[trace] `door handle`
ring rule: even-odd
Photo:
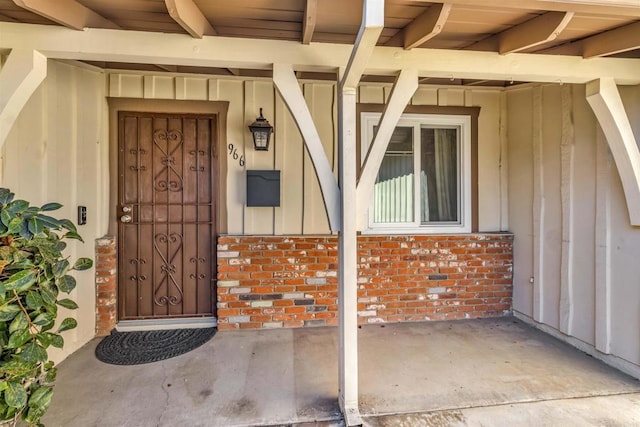
[[[120,221],[123,223],[131,223],[132,221],[132,216],[127,214],[120,217]]]

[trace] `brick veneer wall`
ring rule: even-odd
[[[112,236],[106,236],[96,240],[95,249],[96,255],[95,259],[96,289],[96,336],[102,336],[109,335],[116,325],[116,265],[117,260],[116,251],[116,238]]]
[[[504,233],[486,234],[462,235],[358,236],[358,314],[360,323],[375,323],[505,316],[510,312],[512,299],[512,235]],[[333,236],[308,237],[304,236],[288,237],[220,236],[217,245],[218,275],[217,289],[218,325],[219,330],[337,325],[337,238]]]

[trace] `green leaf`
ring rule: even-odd
[[[42,307],[44,303],[43,299],[39,292],[37,291],[29,291],[27,294],[26,299],[26,303],[28,307],[32,309],[37,310]]]
[[[29,230],[27,223],[23,220],[19,233],[19,234],[23,239],[27,240],[31,240],[34,236]]]
[[[9,290],[18,289],[25,290],[35,282],[37,278],[36,271],[34,270],[23,270],[16,273],[11,276],[4,282],[2,284],[5,290]]]
[[[11,202],[12,201],[15,194],[10,191],[9,189],[5,188],[0,188],[0,204],[5,205]]]
[[[43,222],[46,227],[54,229],[58,229],[62,226],[61,222],[57,219],[47,215],[41,214],[36,215],[36,216],[39,220]]]
[[[47,408],[29,408],[26,415],[23,420],[27,421],[30,425],[37,427],[44,427],[44,424],[41,424],[40,421],[41,417],[43,417],[47,410]]]
[[[0,308],[0,321],[9,321],[13,319],[18,313],[22,311],[22,310],[19,305],[15,304],[11,304],[9,305],[5,305],[1,307]]]
[[[25,346],[24,350],[20,353],[22,361],[27,362],[43,362],[47,360],[47,354],[46,350],[35,342],[31,342]]]
[[[24,200],[16,200],[12,202],[11,202],[6,208],[8,212],[14,215],[20,213],[21,213],[27,210],[29,206],[28,202]]]
[[[17,331],[20,330],[26,329],[28,326],[28,322],[26,314],[22,311],[14,318],[9,327],[9,332],[12,333]]]
[[[44,303],[51,304],[55,304],[57,299],[57,292],[52,286],[50,283],[42,283],[40,286],[40,293],[44,302]]]
[[[37,365],[25,363],[17,359],[13,359],[0,365],[0,372],[2,375],[6,375],[14,377],[21,377],[34,376],[38,374],[36,366]]]
[[[24,329],[15,332],[10,335],[8,344],[6,348],[19,348],[31,339],[31,335],[28,329]]]
[[[45,349],[50,346],[52,341],[51,336],[53,334],[47,333],[40,333],[36,334],[36,337],[39,342]]]
[[[43,386],[34,391],[29,399],[29,407],[34,408],[44,408],[48,407],[52,397],[53,393],[53,389],[50,387]]]
[[[64,339],[61,335],[50,333],[48,333],[51,339],[51,345],[54,347],[62,349],[64,345]]]
[[[8,227],[10,222],[11,221],[13,217],[12,216],[7,210],[3,209],[0,214],[0,220],[3,224],[4,225]]]
[[[8,387],[8,383],[5,381],[0,381],[0,392],[1,392],[7,389]]]
[[[22,229],[23,224],[24,220],[20,217],[15,217],[11,219],[7,225],[9,234],[19,234]]]
[[[50,367],[46,367],[49,365],[48,364],[47,362],[44,369],[49,369],[45,376],[44,382],[48,384],[52,384],[55,380],[57,375],[57,368]]]
[[[10,407],[21,408],[26,405],[27,401],[27,394],[22,384],[17,382],[11,381],[8,384],[8,388],[4,391],[5,401]]]
[[[57,300],[57,304],[68,309],[74,310],[78,308],[78,305],[73,300],[69,299],[63,299],[58,301]]]
[[[74,270],[83,271],[81,270],[86,270],[92,267],[93,265],[93,260],[89,258],[79,258],[75,263],[73,267]]]
[[[40,330],[41,332],[45,332],[52,329],[55,325],[55,322],[53,321],[47,324],[42,326]]]
[[[44,205],[40,208],[43,211],[50,211],[59,209],[63,206],[62,204],[53,202],[54,203],[48,203]]]
[[[66,275],[56,280],[59,289],[63,292],[68,293],[72,291],[76,286],[76,279],[70,275]]]
[[[67,330],[74,329],[77,325],[77,321],[73,318],[65,318],[61,323],[59,327],[57,333],[62,332]]]
[[[70,231],[70,232],[74,232],[77,233],[77,230],[75,226],[70,220],[66,219],[61,219],[59,221],[63,228],[64,228]]]
[[[71,239],[80,240],[78,241],[84,242],[84,241],[80,235],[76,232],[72,231],[70,231],[63,235],[64,238]]]
[[[57,262],[53,265],[52,270],[53,273],[56,278],[59,278],[65,275],[69,269],[70,268],[70,264],[68,260],[64,259]]]
[[[41,233],[43,229],[43,222],[39,220],[36,218],[30,218],[28,222],[28,227],[29,231],[35,235]]]
[[[40,326],[45,325],[53,321],[54,320],[50,314],[48,313],[41,313],[31,322],[33,323]]]

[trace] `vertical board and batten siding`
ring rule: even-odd
[[[87,225],[77,226],[86,243],[70,241],[65,254],[74,259],[82,256],[94,258],[94,241],[106,233],[108,206],[108,152],[105,123],[106,115],[105,87],[104,74],[49,60],[46,78],[27,103],[17,119],[2,149],[2,166],[1,186],[10,188],[20,198],[37,205],[55,201],[64,204],[63,208],[51,214],[61,218],[68,218],[76,222],[78,205],[87,206]],[[64,333],[65,345],[64,350],[51,349],[50,355],[53,360],[59,361],[95,336],[95,270],[74,273],[79,284],[70,296],[79,303],[80,308],[72,313],[62,309],[61,318],[72,316],[78,320],[78,328]]]
[[[330,230],[321,193],[314,169],[294,120],[269,79],[258,79],[187,77],[125,74],[114,73],[109,76],[108,96],[133,98],[229,101],[227,145],[232,144],[246,160],[244,167],[232,156],[226,147],[220,147],[221,155],[226,155],[227,169],[227,200],[228,234],[291,235],[329,234]],[[421,86],[412,99],[412,105],[481,106],[479,121],[479,231],[507,231],[506,186],[503,159],[507,143],[501,135],[501,125],[504,121],[503,94],[501,90],[484,88],[463,89]],[[335,85],[329,82],[302,81],[301,87],[334,172],[337,173],[337,97]],[[275,169],[281,171],[281,206],[274,208],[245,207],[245,169]],[[269,152],[255,152],[247,126],[253,122],[260,109],[275,128]],[[358,103],[385,103],[391,93],[391,84],[362,84],[359,89]]]
[[[506,91],[508,115],[509,210],[510,228],[514,235],[514,310],[562,335],[578,340],[575,345],[586,346],[631,363],[625,367],[629,371],[640,372],[632,367],[640,365],[640,337],[637,333],[637,326],[640,322],[640,287],[637,282],[640,275],[640,228],[630,226],[624,195],[619,177],[605,139],[585,98],[585,87],[581,85],[535,85]],[[619,87],[636,139],[640,140],[640,87]]]

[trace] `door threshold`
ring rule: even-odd
[[[119,332],[146,331],[155,330],[178,329],[212,328],[217,326],[217,319],[214,317],[201,317],[197,318],[183,318],[161,319],[154,319],[132,320],[121,321],[116,324],[116,330]]]

